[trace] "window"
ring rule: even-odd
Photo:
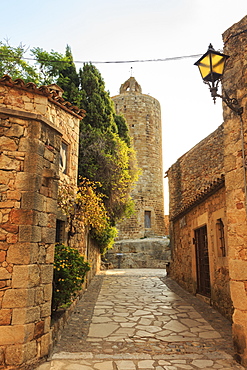
[[[145,228],[151,228],[151,211],[145,211]]]
[[[57,219],[56,222],[56,238],[55,242],[58,243],[63,243],[65,240],[65,221],[64,221]]]
[[[68,145],[64,142],[61,143],[60,152],[60,158],[59,163],[60,171],[65,174],[67,173],[68,161]]]
[[[216,236],[217,242],[218,256],[221,257],[226,257],[226,250],[224,232],[224,224],[221,218],[218,218],[216,224]]]

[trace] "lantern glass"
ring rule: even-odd
[[[220,53],[215,51],[212,47],[211,44],[207,52],[194,64],[198,66],[202,77],[204,81],[211,82],[213,83],[222,77],[223,73],[224,73],[225,63],[229,56]]]

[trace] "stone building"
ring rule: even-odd
[[[20,78],[14,81],[8,76],[3,76],[0,80],[0,185],[1,192],[0,207],[0,368],[16,369],[21,365],[33,363],[50,352],[54,332],[51,326],[51,308],[54,252],[55,240],[62,242],[66,240],[66,220],[58,211],[57,197],[59,181],[63,181],[75,188],[77,180],[79,121],[84,117],[84,111],[72,106],[61,97],[61,90],[58,86],[42,87],[38,88],[32,83],[25,84]],[[70,243],[85,252],[85,235],[75,235]],[[86,258],[92,259],[93,270],[97,269],[100,252],[92,248],[92,252],[87,252]]]
[[[119,233],[119,239],[135,239],[152,236],[161,236],[165,235],[164,209],[163,184],[162,151],[161,116],[159,102],[151,96],[143,94],[141,87],[137,82],[133,76],[120,86],[120,94],[112,97],[117,114],[122,114],[126,119],[137,155],[137,161],[142,173],[132,194],[135,204],[135,214],[129,219],[118,225]]]
[[[246,65],[247,55],[247,16],[223,33],[224,53],[230,56],[226,68],[223,81],[223,88],[230,96],[238,99],[239,103],[243,108],[243,115],[238,115],[223,103],[224,123],[214,132],[178,160],[168,171],[170,198],[170,219],[172,258],[170,273],[180,284],[191,292],[199,294],[219,309],[222,313],[228,317],[232,315],[233,327],[233,339],[237,360],[247,367],[247,197],[246,166],[247,140],[247,91],[246,87],[247,73]]]
[[[170,268],[170,275],[193,294],[200,294],[219,310],[224,315],[231,319],[232,311],[232,304],[230,296],[228,259],[227,258],[227,243],[225,232],[227,227],[225,191],[223,140],[224,140],[224,128],[222,124],[218,129],[181,157],[168,171],[170,199],[170,233],[172,249],[172,260]]]

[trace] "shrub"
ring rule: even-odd
[[[104,255],[108,249],[112,248],[113,245],[116,237],[117,237],[118,232],[116,228],[117,227],[112,226],[108,223],[105,228],[99,231],[94,229],[91,231],[91,235],[92,237],[96,242],[100,248],[101,254]]]
[[[96,186],[100,187],[100,183],[95,183],[85,178],[80,178],[80,182],[77,188],[72,185],[60,182],[58,196],[58,204],[62,211],[67,217],[69,230],[78,229],[81,233],[92,228],[96,229],[99,232],[107,227],[109,218],[102,199],[104,195],[96,191]],[[84,227],[84,230],[81,228]],[[68,243],[69,245],[69,238]]]
[[[56,310],[62,305],[71,303],[76,296],[77,293],[81,288],[86,272],[90,270],[89,263],[84,261],[84,257],[75,249],[64,245],[55,245],[54,269],[53,288],[52,309]]]

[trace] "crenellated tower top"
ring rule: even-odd
[[[141,86],[138,83],[134,77],[131,77],[121,85],[120,90],[120,94],[131,92],[136,92],[141,94],[142,92]]]

